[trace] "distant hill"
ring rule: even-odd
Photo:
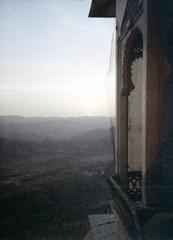
[[[8,159],[12,158],[15,159],[36,156],[54,155],[59,154],[62,156],[78,154],[83,155],[88,155],[98,156],[112,152],[112,144],[109,129],[96,129],[91,131],[74,136],[67,140],[58,140],[60,141],[46,139],[46,140],[38,142],[28,141],[24,141],[20,139],[16,140],[12,139],[11,140],[4,138],[0,137],[0,159]]]
[[[59,171],[59,169],[65,169],[68,171],[72,171],[73,168],[81,170],[84,166],[88,166],[88,169],[98,169],[98,162],[102,162],[102,168],[109,165],[113,158],[113,146],[111,141],[110,134],[109,130],[97,129],[84,133],[74,137],[67,140],[53,140],[47,139],[43,141],[33,142],[35,141],[25,141],[20,139],[16,140],[12,139],[11,140],[0,137],[0,170],[1,174],[0,179],[10,175],[15,176],[35,175],[39,175],[43,173],[47,174],[47,172],[53,171]],[[58,172],[58,177],[62,174]],[[103,164],[105,160],[107,161]]]
[[[91,131],[95,129],[108,129],[110,126],[110,121],[108,117],[86,117],[70,118],[48,117],[49,118],[41,117],[33,117],[29,118],[17,116],[0,116],[0,137],[11,140],[35,141],[42,141],[46,139],[50,139],[58,141],[61,140],[65,140],[70,139],[75,136]]]

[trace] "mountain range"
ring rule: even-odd
[[[42,117],[31,117],[29,118],[17,116],[0,116],[0,137],[7,139],[13,140],[34,141],[42,141],[46,139],[56,140],[57,141],[62,140],[66,140],[78,135],[97,129],[108,129],[110,126],[110,119],[107,117],[83,117],[71,118],[49,117],[48,118]]]

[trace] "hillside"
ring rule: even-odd
[[[69,120],[71,126],[79,123],[89,126],[89,131],[73,131],[74,135],[62,140],[56,139],[48,138],[45,131],[40,138],[39,134],[41,127],[37,131],[36,127],[38,122],[46,123],[47,129],[49,129],[53,119],[25,119],[21,118],[19,119],[11,118],[3,119],[6,128],[9,123],[11,127],[19,135],[18,131],[15,127],[23,124],[24,136],[14,138],[9,130],[8,138],[0,136],[0,210],[1,214],[0,239],[5,240],[21,240],[25,239],[46,240],[48,239],[79,240],[83,238],[88,230],[88,215],[91,213],[104,213],[105,208],[109,205],[109,201],[112,197],[106,177],[107,171],[113,168],[113,153],[109,128],[96,128],[91,130],[90,128],[95,126],[96,119],[88,125],[88,119],[75,119]],[[35,127],[35,135],[30,138],[32,130],[27,127],[32,123]],[[59,126],[63,124],[57,123],[57,118],[55,123]],[[106,125],[102,124],[102,127]]]
[[[12,159],[21,158],[27,158],[32,156],[36,156],[47,155],[52,156],[58,154],[64,155],[71,154],[83,154],[99,156],[108,153],[112,151],[112,144],[109,129],[96,129],[91,131],[74,136],[67,140],[59,141],[54,140],[50,139],[46,139],[43,141],[24,141],[20,139],[14,140],[15,139],[10,140],[5,138],[0,137],[0,159],[7,159],[14,158]]]
[[[105,117],[88,117],[70,118],[48,117],[50,118],[38,117],[34,117],[28,118],[16,116],[0,116],[0,136],[7,139],[33,141],[42,141],[46,139],[61,140],[65,140],[70,138],[78,134],[81,134],[93,130],[97,128],[104,129],[108,129],[110,125],[109,118]]]

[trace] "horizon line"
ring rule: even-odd
[[[68,117],[62,116],[32,116],[16,115],[0,115],[0,119],[2,117],[12,117],[27,118],[87,118],[85,117],[90,118],[98,117],[101,118],[112,118],[111,116],[103,115],[89,115],[91,116],[87,115],[71,116],[66,116]]]

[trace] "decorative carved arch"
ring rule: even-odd
[[[131,92],[135,87],[132,80],[132,64],[135,60],[143,57],[143,38],[141,30],[139,28],[135,28],[131,33],[126,43],[125,48],[124,54],[123,73],[123,78],[122,85],[123,85],[121,93],[123,95],[130,95]]]

